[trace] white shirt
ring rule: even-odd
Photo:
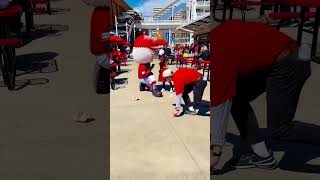
[[[164,50],[162,48],[161,50],[160,48],[159,53],[160,56],[164,54]]]

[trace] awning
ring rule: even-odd
[[[212,20],[210,18],[210,13],[208,13],[204,15],[199,17],[196,19],[186,24],[180,26],[175,30],[181,30],[185,31],[194,32],[196,34],[206,33],[210,31],[213,27],[212,26]]]

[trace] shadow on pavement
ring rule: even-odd
[[[211,105],[207,106],[208,105],[208,101],[202,101],[202,103],[198,106],[199,110],[198,114],[195,115],[197,116],[210,116],[210,106]],[[187,107],[183,104],[181,104],[181,107],[183,108],[183,112],[178,116],[188,115],[187,111]],[[172,104],[172,106],[176,106],[176,104]]]
[[[30,79],[16,80],[16,86],[15,90],[19,90],[23,89],[28,86],[31,85],[41,85],[49,83],[49,79],[45,78],[37,78],[35,79]],[[6,87],[6,86],[3,81],[0,81],[0,87]]]
[[[122,89],[126,87],[124,86],[128,84],[128,78],[116,78],[115,81],[115,86],[116,84],[115,90]]]
[[[133,70],[127,69],[121,69],[119,73],[118,71],[118,75],[131,72]]]
[[[202,100],[201,104],[199,106],[199,111],[198,115],[203,116],[210,116],[210,101]]]
[[[53,73],[59,71],[58,67],[56,59],[55,59],[58,55],[58,53],[54,52],[43,52],[41,53],[34,53],[21,55],[17,55],[16,58],[16,70],[18,71],[22,71],[22,73],[17,73],[16,77],[17,76],[21,76],[25,74],[30,74],[35,72],[42,73]]]
[[[160,91],[161,90],[163,86],[162,87],[162,83],[157,85],[156,84],[156,89]],[[165,85],[165,90],[168,91],[169,91],[171,87],[167,82]]]
[[[23,46],[29,44],[31,41],[42,38],[42,37],[51,36],[61,36],[61,32],[64,32],[69,30],[69,26],[68,25],[54,24],[35,24],[33,28],[33,32],[32,30],[31,33],[29,37],[22,33],[22,36],[27,38],[23,38]]]
[[[128,83],[128,78],[116,78],[115,81],[116,85],[127,85]]]
[[[320,126],[312,124],[301,122],[295,121],[290,124],[290,131],[279,138],[271,140],[270,143],[271,147],[274,152],[280,151],[284,151],[284,156],[279,161],[279,169],[286,171],[290,171],[302,173],[311,173],[320,174],[320,163],[318,160],[316,165],[309,162],[320,157]],[[233,152],[235,157],[250,150],[250,147],[244,142],[242,140],[240,136],[234,134],[228,133],[227,136],[227,141],[234,145]],[[222,169],[216,172],[218,176],[236,169],[230,167],[227,162]],[[260,129],[263,135],[269,133],[267,129]]]
[[[69,8],[51,8],[51,12],[53,16],[54,15],[63,14],[63,15],[71,11],[71,9]]]

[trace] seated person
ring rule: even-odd
[[[199,56],[199,59],[200,61],[205,60],[209,60],[210,54],[210,53],[206,45],[202,46]]]

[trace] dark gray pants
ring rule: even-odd
[[[270,129],[273,136],[281,136],[293,120],[298,103],[300,94],[304,84],[311,74],[310,61],[301,61],[297,60],[297,53],[293,53],[284,59],[274,65],[269,69],[265,71],[260,71],[249,75],[238,80],[237,87],[237,95],[233,99],[231,110],[232,115],[243,139],[250,144],[258,143],[268,137],[262,137],[258,132],[259,126],[254,112],[250,104],[251,100],[252,101],[265,92],[267,95],[267,119],[268,129]]]
[[[197,81],[196,83],[187,85],[184,87],[184,91],[182,95],[182,97],[184,101],[186,106],[192,106],[190,105],[197,106],[201,103],[204,91],[207,85],[207,82],[201,79],[202,80]],[[192,104],[189,96],[190,95],[188,95],[192,90],[193,92],[194,97],[194,101]]]

